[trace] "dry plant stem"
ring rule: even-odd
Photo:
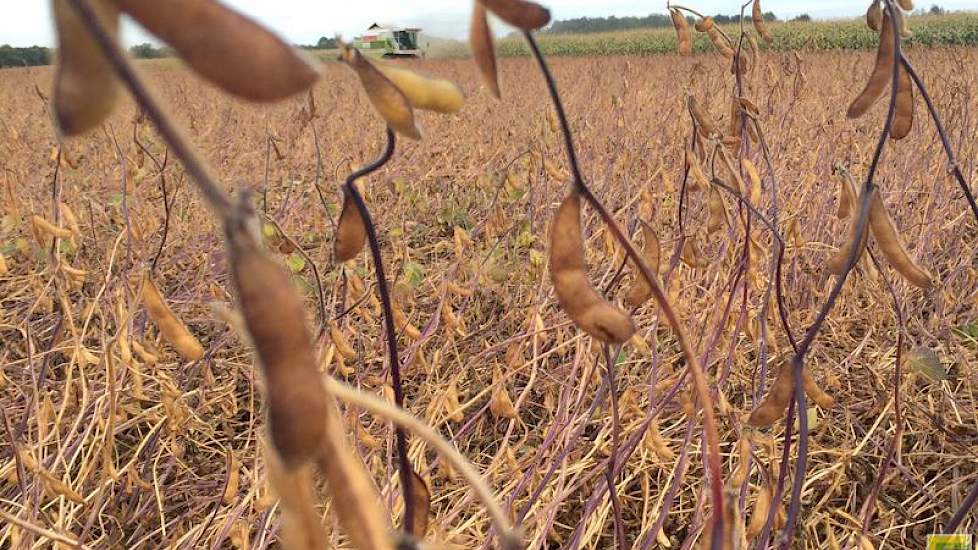
[[[718,545],[722,539],[722,507],[723,503],[721,465],[718,433],[708,383],[685,331],[652,271],[607,210],[587,186],[580,171],[569,125],[553,76],[532,33],[524,32],[525,37],[545,79],[561,128],[575,188],[599,214],[616,239],[622,246],[626,254],[635,264],[650,286],[654,297],[662,313],[668,321],[680,346],[692,376],[696,393],[704,412],[704,429],[707,441],[710,482],[712,497],[712,526],[714,530],[714,540]]]
[[[468,460],[464,458],[456,448],[433,429],[419,419],[399,407],[392,407],[385,401],[375,396],[361,392],[343,382],[327,376],[325,380],[326,391],[339,400],[356,406],[394,423],[401,429],[409,430],[430,445],[468,482],[476,496],[483,504],[496,530],[500,533],[504,549],[520,548],[520,537],[497,502],[490,488]]]
[[[386,127],[386,147],[376,160],[351,174],[346,180],[344,189],[356,206],[363,221],[367,234],[367,238],[377,276],[377,288],[384,314],[384,321],[393,390],[397,407],[404,408],[404,394],[399,365],[396,330],[394,325],[392,304],[376,229],[367,206],[355,185],[356,180],[370,174],[379,169],[391,159],[395,150],[396,138],[393,129]],[[411,469],[407,451],[407,440],[405,432],[399,426],[395,428],[395,435],[398,458],[398,469],[404,504],[403,530],[408,531],[413,522],[414,512],[411,495]]]
[[[126,55],[113,40],[96,15],[88,0],[68,0],[92,33],[103,52],[124,84],[129,90],[135,100],[153,122],[160,134],[178,156],[208,204],[221,220],[225,220],[231,209],[231,203],[206,164],[196,153],[136,72]]]
[[[902,307],[892,283],[886,275],[880,263],[872,251],[868,251],[871,259],[879,272],[892,299],[895,319],[897,323],[897,337],[895,358],[894,385],[893,389],[895,430],[879,467],[877,475],[862,511],[862,534],[864,535],[868,532],[874,513],[877,499],[903,434],[903,428],[902,405],[900,399],[902,350],[904,341],[905,321]]]
[[[976,481],[963,501],[960,507],[945,527],[943,532],[947,534],[952,534],[956,532],[971,508],[973,508],[978,500],[978,481]]]
[[[978,222],[978,204],[965,178],[955,157],[954,152],[947,135],[940,116],[924,83],[910,62],[899,50],[897,57],[914,82],[925,102],[936,128],[950,166],[951,171],[962,190],[976,220]]]
[[[620,500],[616,491],[616,477],[615,472],[619,451],[620,423],[616,384],[614,376],[615,361],[612,357],[610,345],[605,344],[603,348],[606,364],[606,374],[609,391],[612,416],[612,434],[611,451],[608,461],[608,467],[606,473],[609,496],[613,508],[616,547],[623,550],[626,545],[623,519]],[[620,345],[615,350],[616,358],[620,350]]]
[[[804,358],[834,305],[859,255],[858,241],[850,244],[850,251],[844,270],[839,276],[814,321],[807,331],[792,360],[792,367],[794,371],[794,395],[797,407],[799,430],[797,459],[786,521],[779,546],[783,550],[789,547],[801,503],[801,493],[805,477],[807,459],[808,431],[806,397],[803,388],[802,372],[804,363]],[[865,180],[856,221],[856,230],[854,234],[857,241],[866,229],[871,195],[875,190],[874,177],[884,148],[892,127],[895,113],[895,102],[898,85],[901,50],[900,46],[901,38],[899,31],[893,33],[895,55],[892,72],[891,91],[887,116],[881,133]],[[891,22],[896,29],[895,7],[890,0],[885,0],[889,8]]]

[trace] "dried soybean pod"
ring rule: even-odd
[[[409,532],[415,539],[420,540],[424,537],[428,527],[431,504],[431,496],[428,484],[425,479],[412,468],[410,472],[412,478],[411,485],[411,495],[413,507],[413,521],[411,526],[409,526]]]
[[[884,13],[879,45],[875,64],[869,80],[863,89],[850,105],[847,112],[848,118],[856,118],[862,116],[881,96],[891,79],[895,53],[893,37],[893,28],[889,17]]]
[[[771,425],[783,415],[792,395],[794,382],[793,367],[790,362],[783,362],[776,378],[767,395],[759,406],[749,415],[748,422],[753,427],[765,427]]]
[[[550,13],[548,9],[534,2],[523,0],[476,0],[481,2],[492,12],[505,22],[524,31],[532,31],[543,27],[550,22]]]
[[[385,76],[403,93],[415,108],[429,110],[441,113],[454,113],[461,109],[464,102],[464,98],[460,89],[453,82],[443,79],[426,77],[412,71],[386,64],[378,64],[377,68]]]
[[[738,440],[738,466],[731,478],[731,485],[735,488],[739,489],[748,478],[751,447],[751,439],[745,431]]]
[[[838,206],[837,217],[840,219],[846,219],[850,217],[854,210],[857,201],[855,191],[850,180],[844,174],[840,174],[839,208]]]
[[[400,89],[389,79],[385,76],[357,50],[339,41],[340,59],[350,66],[357,74],[371,102],[378,112],[392,129],[412,139],[420,139],[421,135],[420,131],[415,124],[412,106],[408,99]]]
[[[731,59],[734,55],[734,51],[730,46],[715,24],[710,24],[706,30],[707,34],[717,51],[725,57]]]
[[[910,31],[903,11],[898,9],[894,13],[896,20],[897,25],[896,28],[902,38],[908,38],[914,34]]]
[[[42,217],[34,214],[31,219],[32,227],[36,237],[42,237],[46,236],[54,238],[67,239],[71,239],[73,234],[71,230],[53,224]]]
[[[897,3],[901,9],[907,12],[913,12],[914,6],[912,0],[897,0]]]
[[[644,240],[643,253],[643,258],[654,274],[658,277],[660,260],[660,244],[657,236],[653,228],[642,220],[641,225]],[[641,274],[637,274],[634,279],[630,288],[625,298],[625,303],[632,307],[636,307],[647,301],[652,295],[652,290],[650,285]]]
[[[144,276],[142,291],[142,299],[150,318],[157,327],[165,340],[184,358],[191,361],[200,359],[204,352],[202,345],[190,332],[184,323],[175,315],[162,296],[147,272]]]
[[[347,192],[345,193],[343,206],[334,237],[334,254],[337,261],[342,262],[352,259],[363,249],[367,236],[365,224],[355,203]]]
[[[690,95],[687,98],[688,108],[699,128],[700,134],[706,137],[717,133],[716,125],[711,115],[699,102],[694,96]]]
[[[822,388],[811,376],[806,369],[803,369],[803,387],[806,394],[822,408],[829,409],[835,405],[835,399],[822,389]]]
[[[708,189],[711,185],[700,164],[699,160],[693,152],[690,146],[687,143],[686,150],[685,159],[687,167],[692,177],[690,181],[690,186],[692,190],[701,189]]]
[[[932,287],[932,280],[930,274],[915,264],[903,244],[878,191],[875,191],[870,201],[869,224],[872,233],[878,244],[883,255],[895,270],[912,284],[923,289]]]
[[[670,14],[674,28],[677,34],[678,54],[687,56],[692,54],[692,42],[691,31],[687,20],[678,9],[671,9]]]
[[[635,333],[635,327],[627,313],[605,301],[587,279],[580,217],[581,199],[578,193],[572,191],[559,207],[551,229],[549,259],[551,277],[560,305],[577,326],[594,337],[606,343],[624,343]]]
[[[913,126],[914,108],[913,83],[907,70],[901,66],[898,72],[898,82],[895,103],[895,111],[890,133],[890,137],[895,140],[900,140],[908,135]]]
[[[275,101],[302,91],[311,86],[319,76],[317,68],[304,56],[281,39],[251,19],[213,0],[114,0],[119,7],[150,32],[169,44],[195,72],[230,93],[248,100],[266,102]]]
[[[761,180],[757,169],[753,162],[750,159],[744,158],[741,161],[742,168],[747,174],[750,182],[749,199],[754,206],[758,206],[761,198]]]
[[[709,216],[707,224],[707,233],[710,234],[722,229],[727,219],[727,211],[721,195],[716,187],[709,186],[708,205]]]
[[[772,495],[769,487],[762,487],[759,492],[746,533],[747,539],[752,540],[758,536],[766,523],[770,508]]]
[[[58,55],[53,94],[54,112],[61,131],[68,136],[79,135],[99,125],[110,113],[117,99],[119,88],[112,66],[104,56],[100,47],[80,17],[67,0],[53,0],[52,6],[58,38]],[[113,40],[117,39],[119,20],[119,10],[116,4],[109,0],[98,0],[90,3],[103,26],[107,29]]]
[[[498,78],[497,62],[495,53],[494,42],[488,22],[486,8],[481,2],[475,0],[471,17],[469,41],[473,56],[483,78],[493,96],[500,100],[501,94]]]
[[[233,281],[237,291],[240,309],[260,361],[265,380],[271,440],[287,468],[294,468],[314,457],[324,439],[329,402],[317,368],[311,336],[307,327],[303,305],[292,284],[287,271],[260,248],[259,242],[249,228],[244,208],[240,208],[226,220],[225,229]]]
[[[757,32],[765,41],[769,43],[773,42],[773,38],[766,26],[762,9],[759,0],[753,0],[752,11],[752,22]]]
[[[873,0],[873,1],[868,8],[866,14],[866,23],[869,28],[874,31],[879,32],[881,28],[882,18],[882,9],[880,0]]]
[[[858,262],[865,250],[871,223],[867,223],[861,235],[856,240],[857,221],[854,217],[851,222],[843,244],[833,255],[827,262],[827,267],[830,272],[837,275],[841,275],[844,270],[854,242],[858,248],[856,256],[856,261]],[[853,201],[851,210],[855,211],[855,206],[859,204],[859,200]]]
[[[708,16],[708,17],[703,18],[695,24],[695,28],[697,32],[707,32],[715,26],[713,18]]]

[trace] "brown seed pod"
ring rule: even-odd
[[[381,73],[394,83],[397,87],[407,98],[415,108],[429,110],[441,113],[454,113],[461,109],[464,102],[464,98],[460,89],[453,82],[443,79],[426,77],[415,72],[387,64],[380,64],[375,65]]]
[[[910,31],[903,11],[898,9],[894,14],[896,19],[897,29],[899,33],[902,38],[909,38],[914,34]]]
[[[340,52],[340,59],[350,66],[357,74],[374,107],[392,129],[412,139],[420,139],[421,134],[415,123],[413,110],[410,102],[404,93],[357,50],[342,41],[338,41]]]
[[[835,404],[835,399],[826,392],[823,389],[811,376],[806,369],[803,369],[802,374],[803,387],[806,394],[821,407],[825,409],[831,409]]]
[[[117,5],[150,32],[169,44],[194,71],[229,93],[249,100],[266,102],[275,101],[307,89],[316,81],[319,75],[318,69],[303,55],[255,21],[215,1],[209,0],[114,0]]]
[[[707,224],[707,233],[712,234],[723,228],[727,220],[727,212],[725,204],[719,191],[715,186],[710,186],[708,197],[708,206],[709,216]]]
[[[783,362],[777,376],[768,393],[762,402],[749,416],[748,423],[755,427],[767,427],[782,417],[792,395],[794,382],[793,367],[790,362]]]
[[[691,190],[704,189],[708,189],[711,185],[703,170],[699,160],[687,143],[685,155],[685,162],[688,170],[692,178],[688,180]]]
[[[840,276],[844,270],[854,241],[858,249],[856,260],[858,262],[865,250],[871,224],[867,223],[858,241],[856,240],[857,220],[853,219],[850,224],[849,229],[844,239],[843,245],[830,257],[826,264],[828,270],[832,273]],[[850,209],[853,210],[858,201],[853,201]]]
[[[897,0],[897,3],[902,10],[908,12],[913,12],[914,6],[912,0]]]
[[[706,31],[707,34],[718,53],[729,59],[733,58],[734,52],[728,41],[721,33],[719,29],[715,24],[711,24]]]
[[[338,262],[345,262],[355,257],[364,247],[367,235],[365,223],[355,203],[348,193],[345,193],[343,206],[334,237],[334,256]]]
[[[47,237],[65,239],[71,239],[73,234],[71,230],[53,224],[42,217],[37,215],[32,215],[31,219],[32,227],[37,238],[38,236],[38,242]]]
[[[645,222],[640,222],[644,239],[643,256],[646,263],[651,269],[653,273],[657,276],[659,272],[660,254],[660,244],[657,236],[653,228]],[[652,295],[652,290],[651,286],[640,273],[637,273],[625,298],[625,303],[632,307],[636,307],[646,302]]]
[[[315,456],[325,436],[328,399],[318,371],[310,333],[307,327],[303,305],[292,284],[287,271],[264,252],[249,227],[244,208],[240,207],[226,222],[225,229],[232,273],[242,315],[259,357],[266,384],[271,440],[286,466],[292,469]]]
[[[688,22],[679,9],[671,9],[670,14],[673,25],[677,35],[677,50],[680,55],[691,55],[692,51],[692,39],[690,27]]]
[[[772,494],[769,487],[761,487],[748,525],[746,535],[748,540],[753,540],[759,535],[766,523],[769,514]]]
[[[484,4],[487,8],[505,22],[524,31],[530,31],[539,29],[547,25],[550,21],[550,11],[537,3],[525,0],[477,0]]]
[[[765,41],[769,43],[773,42],[773,37],[767,28],[762,9],[759,0],[753,0],[752,11],[752,21],[756,31]]]
[[[856,118],[862,116],[881,97],[891,78],[895,54],[893,36],[893,28],[889,17],[884,13],[879,45],[875,64],[869,80],[863,89],[850,105],[847,112],[848,118]]]
[[[895,101],[895,111],[890,133],[890,137],[895,140],[899,140],[907,136],[912,128],[913,124],[914,110],[914,104],[913,85],[912,80],[907,70],[901,66],[898,72],[898,83]]]
[[[688,108],[698,126],[700,134],[705,137],[709,137],[717,132],[717,127],[712,116],[706,108],[705,109],[693,95],[688,95],[687,100]]]
[[[549,262],[551,277],[560,305],[578,327],[594,337],[606,343],[622,343],[628,340],[636,330],[628,314],[604,300],[587,279],[580,216],[581,207],[579,194],[573,191],[560,205],[551,229]]]
[[[869,6],[866,13],[866,23],[869,28],[874,31],[879,32],[881,28],[883,14],[882,13],[881,0],[873,0]]]
[[[167,304],[147,272],[144,276],[142,291],[142,299],[150,318],[157,327],[165,340],[184,358],[191,361],[200,359],[205,351],[202,346],[185,325],[173,312]]]
[[[412,478],[411,485],[411,496],[413,507],[413,520],[411,525],[408,530],[415,539],[420,540],[424,537],[428,527],[431,505],[431,494],[428,484],[423,477],[411,468],[410,473]]]
[[[839,180],[840,184],[839,197],[839,205],[837,215],[838,219],[848,219],[852,214],[857,203],[856,193],[849,178],[844,174],[840,174]]]
[[[475,0],[471,17],[469,41],[473,56],[482,76],[492,95],[498,99],[501,98],[501,93],[498,78],[497,62],[495,53],[494,40],[488,23],[485,5]]]
[[[738,441],[738,466],[731,478],[731,485],[735,488],[739,489],[748,478],[749,471],[748,466],[750,461],[751,441],[747,433],[743,433]]]
[[[915,264],[903,244],[878,191],[874,191],[870,201],[869,226],[878,244],[883,255],[895,270],[912,284],[923,289],[930,288],[933,284],[930,274]]]
[[[712,17],[706,17],[695,23],[695,30],[698,32],[707,32],[716,25]]]
[[[761,198],[761,191],[762,183],[757,169],[753,162],[750,159],[744,158],[741,161],[741,165],[744,171],[748,176],[750,182],[749,195],[749,200],[755,207],[759,205]]]
[[[54,0],[52,6],[58,38],[58,55],[53,96],[55,117],[62,132],[68,136],[79,135],[97,126],[109,115],[117,99],[119,88],[113,68],[82,20],[68,0]],[[111,0],[99,0],[89,3],[113,40],[117,39],[119,19],[119,7]]]

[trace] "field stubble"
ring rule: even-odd
[[[166,244],[157,265],[160,290],[205,348],[204,360],[187,362],[160,341],[137,296],[144,268],[156,255],[164,216],[158,166],[134,143],[133,134],[161,164],[166,156],[160,138],[126,104],[102,131],[67,143],[58,166],[57,145],[41,91],[50,89],[50,69],[0,71],[0,154],[4,182],[0,246],[8,271],[0,276],[0,398],[5,443],[0,454],[0,511],[82,539],[91,547],[265,547],[274,540],[278,523],[259,453],[261,415],[251,349],[208,303],[232,301],[221,235],[173,158],[163,168],[171,209]],[[530,59],[501,60],[504,103],[477,89],[475,67],[461,60],[421,61],[408,64],[461,83],[469,102],[458,116],[420,118],[427,139],[403,144],[389,166],[363,184],[376,217],[400,309],[427,340],[417,348],[409,330],[402,330],[408,408],[453,441],[483,472],[505,507],[520,515],[548,467],[560,467],[526,515],[523,531],[537,544],[606,548],[612,544],[611,509],[603,488],[613,422],[606,404],[588,412],[602,382],[599,346],[574,328],[557,307],[545,268],[547,226],[567,184],[559,138],[548,123],[544,86]],[[861,508],[894,429],[891,391],[897,328],[883,278],[891,279],[907,313],[907,349],[932,348],[948,372],[948,380],[933,383],[913,369],[922,355],[910,351],[903,388],[905,429],[869,535],[878,548],[917,548],[946,521],[978,474],[976,231],[920,103],[916,127],[909,138],[890,145],[876,182],[914,257],[936,277],[935,289],[922,293],[893,274],[860,264],[809,357],[807,368],[838,402],[832,410],[814,409],[798,547],[828,548],[859,530]],[[662,243],[667,289],[728,405],[719,417],[725,474],[737,469],[737,442],[754,405],[762,281],[726,279],[742,252],[743,230],[735,224],[706,239],[706,197],[691,192],[684,228],[708,261],[696,270],[677,260],[678,212],[685,140],[691,132],[683,101],[691,88],[718,119],[728,116],[729,77],[712,58],[564,58],[552,61],[573,123],[582,163],[595,191],[635,235],[640,217],[652,225]],[[231,189],[254,189],[266,212],[303,250],[280,255],[292,269],[310,312],[320,311],[310,260],[320,269],[329,316],[350,311],[335,322],[354,354],[321,335],[323,367],[368,391],[389,395],[372,273],[363,256],[344,267],[332,265],[330,251],[342,176],[375,156],[383,145],[384,129],[349,72],[331,63],[314,94],[320,117],[303,123],[304,96],[264,110],[227,99],[173,63],[143,65],[152,84]],[[831,280],[824,263],[846,234],[835,214],[838,184],[832,166],[842,162],[859,180],[866,168],[884,108],[855,122],[845,120],[845,107],[865,80],[871,53],[767,54],[754,74],[753,91],[775,164],[782,228],[788,238],[784,282],[791,323],[797,333],[809,323]],[[643,345],[630,342],[616,358],[623,445],[631,451],[617,480],[628,541],[646,541],[676,467],[687,469],[663,527],[675,547],[702,524],[705,487],[699,425],[668,392],[684,370],[676,342],[648,305],[634,315]],[[910,55],[930,87],[969,181],[978,179],[976,50],[914,50]],[[474,549],[484,544],[488,520],[459,479],[416,438],[409,452],[417,468],[433,481],[432,538]],[[348,407],[355,442],[393,512],[400,513],[389,424]],[[55,253],[83,274],[73,284],[51,268],[52,251],[35,243],[30,215],[66,220],[51,199],[56,177],[59,197],[76,216],[79,231]],[[627,289],[615,279],[623,255],[586,208],[590,275],[600,286]],[[766,471],[781,459],[782,423],[754,435],[756,457]],[[747,521],[767,474],[753,469],[746,495]],[[146,350],[124,362],[115,343],[127,335]],[[32,534],[10,524],[0,528],[0,547]],[[787,342],[771,318],[771,356],[786,352]],[[767,234],[759,244],[766,267],[772,242]],[[766,179],[762,210],[771,207]]]

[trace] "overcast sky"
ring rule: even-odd
[[[419,26],[432,35],[451,38],[462,38],[466,35],[471,1],[465,0],[225,0],[228,4],[260,20],[291,42],[305,44],[316,42],[320,36],[331,37],[338,33],[351,39],[374,21]],[[49,0],[3,0],[0,18],[0,44],[19,46],[39,45],[54,46]],[[544,3],[550,7],[556,20],[584,16],[615,16],[646,15],[654,12],[665,13],[665,1],[631,0],[554,0]],[[853,16],[863,11],[866,1],[840,0],[824,0],[810,3],[793,0],[762,0],[765,11],[772,11],[781,18],[791,17],[803,12],[817,18]],[[705,13],[737,13],[739,2],[729,0],[689,0],[689,5]],[[938,0],[939,5],[949,9],[976,9],[976,0]],[[146,37],[131,24],[124,29],[124,38],[127,44],[145,41]],[[930,6],[930,2],[918,0],[920,7]],[[506,30],[500,25],[498,31]]]

